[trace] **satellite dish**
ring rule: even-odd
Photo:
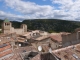
[[[38,51],[42,51],[42,47],[40,46],[38,46]]]
[[[52,53],[52,49],[50,47],[49,52]]]
[[[18,45],[21,46],[21,44]]]

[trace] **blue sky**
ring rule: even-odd
[[[28,19],[60,19],[69,20],[80,21],[80,0],[68,0],[70,1],[64,0],[0,0],[0,19],[3,19],[8,18],[10,20],[23,21],[21,20]]]

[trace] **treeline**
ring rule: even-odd
[[[21,23],[27,24],[28,28],[29,29],[33,30],[37,29],[50,32],[73,32],[74,30],[75,29],[79,27],[80,27],[80,23],[79,25],[80,22],[69,21],[56,19],[35,19],[33,20],[25,20]]]
[[[16,28],[19,28],[21,24],[27,24],[28,28],[28,30],[41,30],[46,31],[51,33],[52,32],[74,32],[75,29],[79,27],[80,27],[80,22],[73,21],[69,21],[56,19],[35,19],[33,20],[23,20],[22,22],[12,21],[10,22],[12,22],[12,26]],[[3,23],[1,21],[4,21],[2,20],[1,20],[0,19],[0,23]],[[1,28],[1,25],[0,26]]]

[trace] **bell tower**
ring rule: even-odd
[[[22,29],[23,27],[23,33],[26,32],[27,32],[27,25],[26,24],[22,24],[21,27]]]
[[[10,21],[6,18],[3,23],[2,26],[2,30],[4,34],[9,33],[10,33],[10,30],[12,25]]]

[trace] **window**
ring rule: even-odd
[[[6,22],[5,25],[6,27]]]
[[[11,24],[9,23],[5,23],[5,26],[9,26]]]

